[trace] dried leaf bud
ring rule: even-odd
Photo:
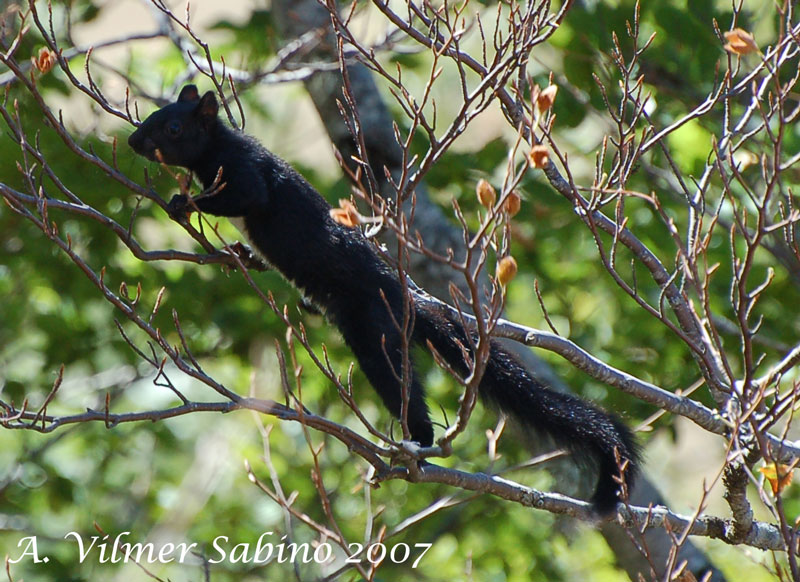
[[[540,144],[538,144],[533,146],[529,154],[529,158],[532,166],[538,169],[542,169],[546,167],[549,161],[549,153],[547,147]]]
[[[724,50],[737,55],[743,55],[760,51],[751,33],[739,28],[723,33],[727,42],[724,46]]]
[[[478,199],[481,205],[488,209],[493,207],[497,198],[496,192],[493,186],[486,180],[482,178],[478,182],[476,188]]]
[[[543,113],[549,110],[553,106],[558,90],[558,85],[550,85],[535,95],[536,105],[540,113]]]
[[[48,48],[44,47],[40,49],[37,57],[31,59],[33,66],[43,74],[48,73],[55,65],[57,61],[56,53]]]
[[[496,274],[497,281],[503,286],[506,286],[515,276],[517,272],[517,264],[515,259],[509,255],[501,259],[497,267]]]
[[[330,216],[338,223],[348,227],[357,227],[360,223],[360,216],[354,204],[349,199],[340,199],[339,204],[340,208],[332,209],[330,211]]]
[[[507,197],[503,205],[503,210],[511,217],[515,216],[519,212],[521,208],[521,198],[517,192],[513,190]]]

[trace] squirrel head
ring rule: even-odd
[[[217,117],[219,106],[215,93],[209,90],[201,98],[195,85],[185,85],[181,91],[176,102],[170,104],[154,112],[142,122],[136,130],[129,136],[128,143],[135,152],[151,160],[189,168],[201,158],[208,147],[212,145],[214,130],[219,122]]]

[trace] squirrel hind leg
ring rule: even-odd
[[[402,385],[397,379],[402,377],[402,349],[398,332],[385,331],[377,338],[377,328],[373,320],[370,325],[358,326],[358,330],[351,334],[342,329],[346,341],[357,359],[361,369],[388,409],[395,418],[401,419],[403,397]],[[411,439],[423,447],[433,446],[434,432],[425,398],[424,388],[419,381],[412,362],[410,384],[408,388],[407,421]],[[373,334],[366,330],[374,330]]]

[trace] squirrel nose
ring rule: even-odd
[[[137,146],[140,145],[141,137],[138,129],[129,136],[127,141],[129,146],[135,150],[137,150]]]
[[[155,144],[151,138],[144,135],[139,128],[128,137],[128,144],[137,154],[146,154],[146,152],[151,151],[155,149]]]

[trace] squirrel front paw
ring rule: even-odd
[[[173,196],[168,204],[167,209],[168,214],[175,220],[181,221],[186,219],[192,211],[190,201],[188,196],[184,194],[178,194]]]
[[[230,247],[231,252],[237,256],[242,262],[246,264],[251,263],[257,260],[256,256],[249,247],[238,241],[235,241]]]

